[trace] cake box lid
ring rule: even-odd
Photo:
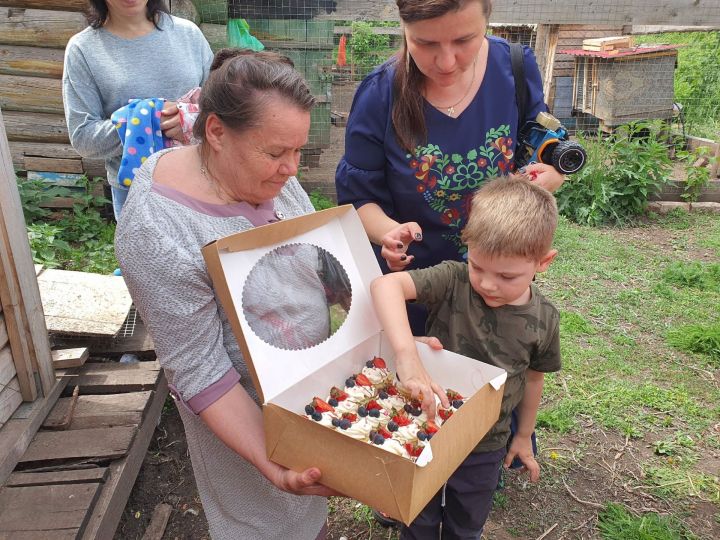
[[[382,273],[357,212],[350,204],[258,227],[219,239],[205,246],[203,252],[209,272],[232,327],[262,402],[266,403],[368,338],[380,332],[382,328],[373,308],[370,287],[371,281]],[[269,309],[264,309],[263,302],[273,298],[286,297],[284,304],[304,306],[315,293],[301,278],[310,265],[306,262],[315,256],[322,261],[334,262],[334,272],[340,271],[344,283],[349,283],[350,295],[349,308],[344,319],[329,337],[307,343],[294,338],[285,343],[285,335],[303,334],[304,328],[295,328],[285,320],[268,321],[276,304],[265,302]],[[308,312],[291,314],[291,318],[305,320],[308,327],[317,326],[314,316]],[[324,319],[325,314],[320,311],[317,318]],[[273,327],[266,335],[265,327]]]

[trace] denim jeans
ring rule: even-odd
[[[121,210],[125,202],[129,192],[129,188],[111,186],[111,194],[114,216],[117,223]]]

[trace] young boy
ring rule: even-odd
[[[539,479],[539,467],[533,455],[531,440],[546,373],[560,370],[559,333],[559,314],[553,305],[545,299],[532,282],[534,275],[547,269],[558,252],[550,248],[557,223],[557,209],[553,194],[521,177],[508,177],[487,182],[474,196],[469,219],[461,237],[468,247],[468,263],[448,261],[429,268],[388,274],[374,280],[371,289],[376,309],[395,354],[398,376],[415,397],[423,396],[424,406],[432,413],[435,409],[433,394],[437,394],[445,404],[447,398],[426,372],[417,354],[405,307],[407,299],[423,303],[428,307],[427,335],[437,337],[446,349],[501,367],[508,372],[499,420],[410,526],[402,530],[401,539],[438,539],[441,523],[443,538],[479,538],[491,507],[503,459],[506,468],[518,456],[534,483]],[[511,412],[517,408],[518,428],[509,447]]]

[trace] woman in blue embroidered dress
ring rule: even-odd
[[[337,167],[336,184],[339,203],[353,203],[358,211],[384,271],[428,267],[445,260],[464,260],[466,250],[459,238],[466,221],[472,193],[487,179],[506,174],[514,169],[513,158],[519,124],[509,46],[505,40],[485,35],[491,8],[491,0],[396,0],[405,35],[403,47],[394,58],[371,73],[358,88],[347,125],[345,154]],[[541,77],[533,53],[524,47],[524,65],[527,81],[526,120],[534,119],[540,111],[545,111]],[[540,185],[552,191],[562,184],[564,177],[549,165],[537,164],[526,167]],[[413,333],[423,336],[426,314],[422,306],[410,305],[410,315]]]
[[[336,170],[336,185],[339,204],[352,203],[357,209],[384,272],[432,266],[446,260],[464,260],[467,252],[459,236],[466,223],[473,193],[484,181],[513,171],[517,133],[522,124],[546,109],[541,76],[532,51],[524,46],[523,57],[527,91],[525,118],[520,119],[515,96],[515,85],[508,41],[485,34],[492,8],[491,0],[396,0],[405,38],[402,48],[391,60],[374,70],[360,85],[355,95],[346,130],[345,153]],[[536,183],[553,192],[563,184],[564,177],[550,165],[535,164],[525,167]],[[423,305],[408,304],[408,314],[414,335],[424,335],[427,312]],[[415,527],[403,529],[403,539],[420,538]],[[375,513],[381,523],[391,523]]]

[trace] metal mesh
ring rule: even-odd
[[[138,315],[134,304],[130,309],[126,318],[121,328],[116,337],[121,338],[133,337],[138,319]]]

